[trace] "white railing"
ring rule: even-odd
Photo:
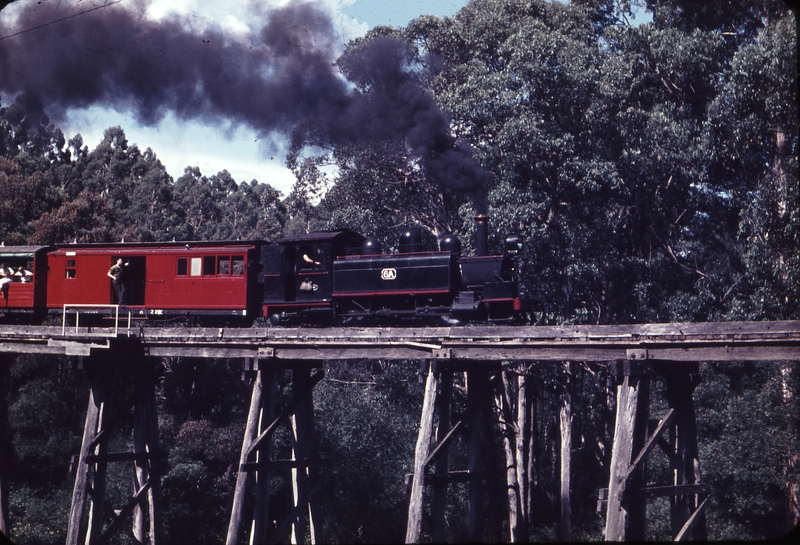
[[[120,305],[115,305],[111,304],[107,305],[93,304],[63,304],[62,323],[62,335],[64,335],[66,331],[66,316],[68,308],[75,308],[75,332],[78,333],[79,321],[79,308],[111,308],[115,310],[114,319],[114,336],[118,336],[119,326],[119,313]],[[131,314],[130,310],[127,310],[127,330],[130,334],[131,318]]]

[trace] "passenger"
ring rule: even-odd
[[[0,293],[2,293],[3,298],[8,299],[8,292],[9,286],[12,282],[12,277],[5,275],[0,278]]]
[[[123,276],[124,278],[124,267],[130,266],[128,262],[123,263],[122,258],[117,258],[115,266],[113,264],[106,275],[112,279],[112,284],[118,300],[118,305],[125,307],[126,305],[126,291]]]
[[[304,262],[310,264],[317,266],[320,266],[321,264],[320,262],[316,261],[304,253],[302,256]]]
[[[27,270],[22,266],[19,266],[16,272],[14,272],[14,276],[20,281],[24,283],[28,283],[32,282],[33,273],[31,271]]]

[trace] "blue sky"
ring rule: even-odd
[[[380,0],[356,0],[352,5],[344,7],[342,11],[346,14],[368,24],[371,28],[378,25],[406,26],[409,21],[422,15],[451,16],[467,4],[467,0],[396,0],[392,1]]]

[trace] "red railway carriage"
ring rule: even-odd
[[[262,242],[184,242],[178,243],[84,244],[61,245],[49,254],[49,277],[47,295],[47,306],[51,311],[62,310],[65,305],[109,305],[118,304],[111,280],[106,274],[118,258],[122,258],[124,265],[123,281],[126,289],[126,305],[136,315],[153,317],[174,315],[231,316],[253,317],[260,310],[261,294],[260,285],[256,280]]]
[[[4,315],[13,314],[37,314],[45,312],[46,306],[48,253],[49,247],[45,246],[1,246],[0,251],[0,265],[4,269],[0,275],[0,281],[5,285],[0,291],[0,314]]]

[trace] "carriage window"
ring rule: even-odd
[[[191,265],[190,276],[201,276],[201,257],[192,257],[191,260]]]
[[[230,274],[230,257],[226,256],[220,256],[218,262],[218,269],[217,273],[221,275],[226,275]]]
[[[76,278],[76,260],[72,259],[68,259],[66,262],[65,278]]]
[[[177,263],[177,275],[180,276],[186,276],[187,274],[187,258],[178,258]]]
[[[203,275],[214,275],[215,273],[216,258],[213,256],[207,256],[203,258]]]
[[[244,256],[234,256],[232,264],[232,274],[237,275],[244,275]]]

